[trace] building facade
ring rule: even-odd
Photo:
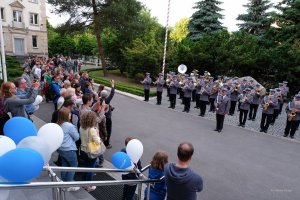
[[[0,0],[0,18],[2,19],[3,25],[4,39],[5,51],[7,55],[22,56],[43,56],[48,57],[48,42],[47,37],[46,14],[46,0]]]

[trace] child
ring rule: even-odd
[[[157,151],[159,152],[156,152],[150,164],[151,164],[150,168],[149,169],[149,173],[148,178],[151,179],[160,179],[163,175],[164,177],[164,167],[168,162],[168,156],[166,152],[162,151]],[[166,185],[164,179],[162,182],[151,184],[150,189],[150,200],[164,200],[166,195]],[[145,190],[145,199],[147,198],[148,192],[147,187]]]

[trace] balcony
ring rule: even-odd
[[[20,22],[12,21],[12,28],[17,29],[25,29],[25,23],[24,22]]]

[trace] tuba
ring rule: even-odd
[[[288,116],[288,121],[292,121],[296,116],[297,109],[293,108]]]

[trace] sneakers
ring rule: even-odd
[[[84,188],[87,192],[91,192],[95,190],[96,188],[96,186],[85,186]]]
[[[70,187],[66,189],[68,190],[66,191],[71,192],[80,190],[80,187]]]

